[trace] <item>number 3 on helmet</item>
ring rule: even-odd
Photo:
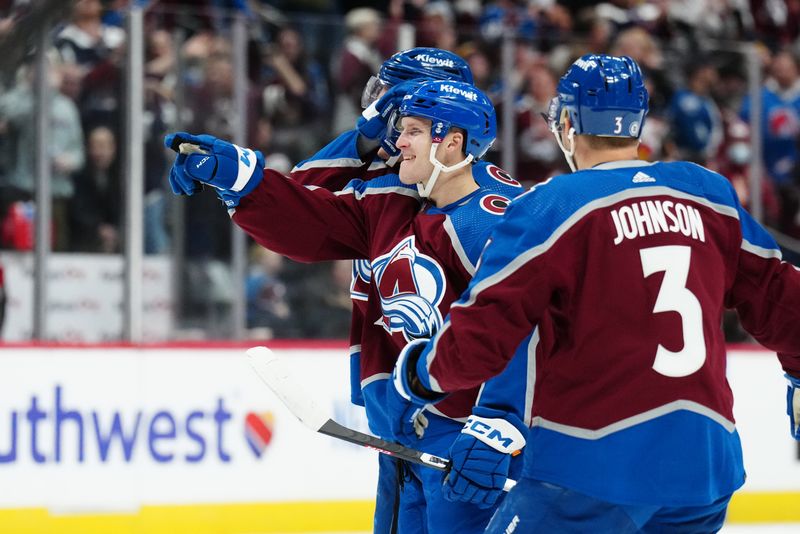
[[[634,60],[626,56],[593,55],[589,54],[577,59],[560,80],[557,89],[557,96],[551,101],[546,119],[560,146],[562,142],[559,133],[563,127],[564,117],[569,117],[572,131],[566,133],[570,139],[574,135],[589,135],[607,137],[620,137],[639,138],[648,109],[648,94],[640,68]],[[570,165],[575,142],[570,149],[562,148]]]
[[[562,113],[566,110],[576,134],[639,138],[648,108],[648,94],[641,71],[636,62],[627,56],[617,57],[605,55],[586,55],[576,60],[559,82],[556,96],[551,102],[548,117],[551,127],[560,127]]]

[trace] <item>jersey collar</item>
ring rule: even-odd
[[[590,169],[595,170],[609,170],[614,169],[638,167],[650,166],[658,162],[650,162],[639,160],[618,160],[597,164]]]
[[[430,204],[429,210],[426,210],[428,214],[443,213],[448,213],[465,204],[470,201],[470,200],[484,191],[482,187],[479,188],[463,197],[447,205],[440,208],[435,206],[436,205]]]

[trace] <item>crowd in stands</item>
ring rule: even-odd
[[[513,106],[516,169],[506,169],[528,185],[567,169],[542,116],[555,92],[557,77],[575,57],[587,52],[632,56],[644,67],[652,104],[643,130],[640,157],[649,160],[687,159],[720,171],[732,181],[745,207],[749,204],[750,109],[742,43],[757,45],[764,81],[760,96],[763,178],[761,196],[766,224],[789,237],[800,238],[799,144],[800,138],[800,2],[785,0],[615,0],[601,3],[578,0],[386,0],[375,2],[336,0],[151,0],[146,7],[145,124],[145,250],[150,255],[170,252],[176,236],[185,236],[182,246],[188,261],[227,263],[230,253],[230,222],[213,193],[183,205],[185,231],[176,232],[170,209],[176,205],[165,178],[172,158],[161,146],[164,132],[180,129],[232,139],[236,126],[231,15],[237,13],[247,19],[247,143],[265,154],[268,166],[287,172],[343,130],[351,128],[360,111],[360,95],[365,84],[413,27],[413,45],[450,49],[468,60],[478,86],[493,98],[500,119],[506,106]],[[122,243],[123,179],[121,165],[124,116],[125,13],[131,2],[120,0],[76,0],[71,15],[54,33],[49,78],[50,147],[55,251],[120,252]],[[347,329],[349,263],[304,268],[264,250],[252,250],[248,283],[248,324],[280,337],[343,337]],[[32,216],[35,180],[33,63],[29,62],[4,77],[0,91],[0,247],[15,249],[31,248],[24,221]],[[0,38],[27,12],[29,2],[0,0]],[[200,269],[187,291],[195,296],[215,277]],[[513,47],[514,69],[504,74],[500,54],[507,37]],[[498,139],[488,158],[499,164],[503,147]]]

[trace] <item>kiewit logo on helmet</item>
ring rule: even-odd
[[[462,89],[451,85],[443,85],[439,87],[441,91],[460,95],[469,100],[473,102],[476,102],[478,98],[477,92]]]
[[[579,59],[575,61],[574,65],[586,71],[593,69],[598,67],[597,63],[593,60],[587,60]]]
[[[426,54],[423,54],[416,57],[420,62],[425,63],[436,65],[436,66],[454,68],[455,65],[452,59],[448,59],[442,58],[432,57]]]

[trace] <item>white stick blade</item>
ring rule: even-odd
[[[329,417],[325,412],[321,410],[313,400],[293,377],[284,358],[277,356],[267,347],[259,346],[250,348],[246,352],[250,365],[259,377],[301,422],[315,431],[319,430]]]

